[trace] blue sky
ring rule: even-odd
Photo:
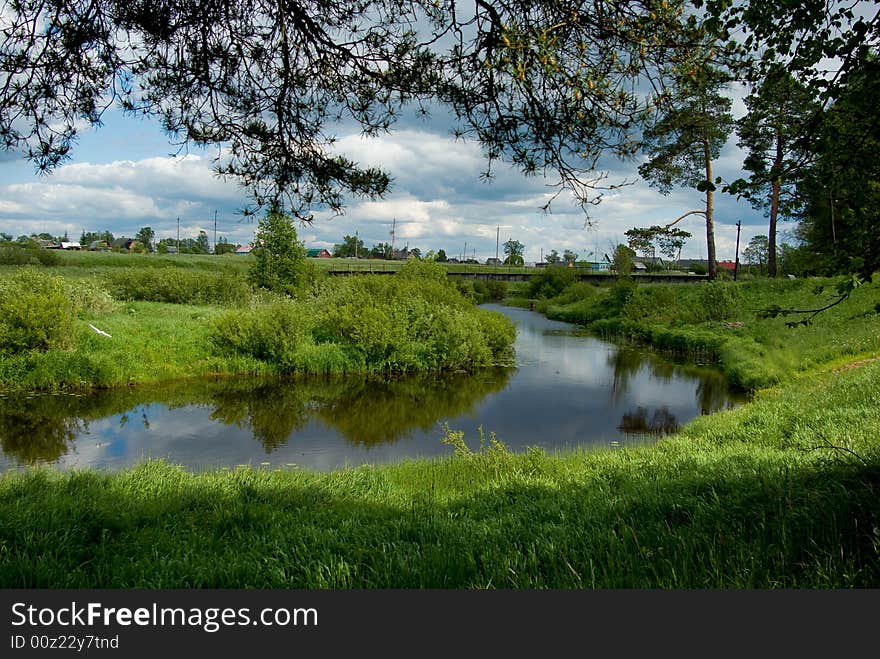
[[[307,247],[330,247],[356,232],[366,245],[391,241],[392,220],[396,218],[395,246],[418,247],[423,251],[444,249],[449,256],[459,256],[464,252],[481,260],[495,255],[497,227],[502,243],[511,237],[524,243],[526,261],[536,261],[553,250],[571,249],[584,258],[600,257],[619,242],[625,242],[624,231],[635,226],[666,224],[687,211],[703,207],[702,194],[692,190],[677,190],[665,197],[637,177],[638,162],[607,162],[609,182],[629,180],[635,183],[605,195],[601,204],[590,209],[594,227],[586,229],[584,212],[564,197],[554,202],[551,214],[539,210],[553,190],[544,179],[524,176],[509,168],[499,167],[493,183],[480,182],[479,175],[486,165],[477,144],[455,140],[440,117],[428,122],[404,121],[392,134],[368,140],[340,126],[338,149],[363,165],[381,165],[394,177],[391,191],[380,201],[350,199],[344,216],[319,215],[313,225],[296,227]],[[36,175],[31,164],[9,153],[0,153],[0,231],[17,235],[44,232],[78,239],[82,231],[110,231],[117,235],[133,236],[143,225],[153,227],[158,238],[176,236],[178,217],[181,237],[196,236],[203,229],[213,241],[215,210],[217,215],[217,235],[237,244],[251,241],[257,224],[238,215],[248,197],[235,183],[221,180],[211,172],[212,150],[191,150],[180,154],[155,122],[110,111],[102,127],[85,131],[74,149],[73,159],[44,178]],[[716,245],[719,260],[734,259],[737,220],[742,220],[741,250],[755,234],[766,232],[766,219],[746,203],[718,193],[716,197]],[[681,254],[686,258],[705,258],[705,231],[702,216],[692,216],[677,225],[693,234]],[[741,176],[742,155],[732,137],[714,168],[727,181]],[[734,114],[742,113],[741,94],[735,94]]]

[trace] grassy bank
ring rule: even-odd
[[[550,456],[536,450],[520,456],[492,450],[380,468],[367,467],[324,474],[251,470],[222,471],[196,476],[158,461],[121,473],[30,471],[0,478],[0,585],[7,587],[323,587],[613,588],[805,588],[878,587],[880,572],[880,363],[840,371],[819,373],[759,394],[751,405],[693,422],[679,435],[650,448]]]
[[[673,285],[623,283],[608,287],[571,283],[557,289],[548,289],[552,294],[536,301],[537,308],[551,318],[584,325],[599,335],[646,344],[664,352],[697,360],[717,362],[735,385],[748,391],[790,380],[817,367],[876,355],[880,349],[880,280],[861,286],[845,302],[818,315],[809,327],[788,328],[785,323],[802,316],[762,317],[761,311],[775,305],[789,309],[813,309],[824,306],[834,291],[835,280],[812,278],[795,280],[761,280]],[[536,281],[526,293],[534,296],[541,283]],[[522,304],[521,297],[511,302]]]
[[[80,254],[58,267],[9,268],[0,273],[0,390],[82,390],[218,374],[289,375],[394,374],[467,370],[508,363],[516,330],[503,315],[481,310],[450,281],[441,267],[412,261],[393,277],[316,278],[291,298],[251,288],[242,272],[222,266],[223,256],[208,264],[203,259],[104,254],[91,261]],[[107,264],[123,258],[150,266],[124,268]]]

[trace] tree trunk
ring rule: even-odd
[[[768,277],[777,277],[777,256],[776,245],[777,219],[779,204],[780,189],[781,185],[779,179],[777,178],[772,181],[772,191],[769,221],[768,246]]]
[[[714,234],[714,219],[713,214],[714,206],[713,191],[711,187],[712,177],[712,173],[711,154],[708,141],[703,142],[706,173],[706,179],[710,186],[706,192],[706,215],[707,255],[708,262],[707,266],[708,280],[715,280],[717,276],[716,256]]]
[[[777,277],[777,261],[776,242],[777,220],[778,215],[783,161],[783,141],[780,129],[777,127],[776,136],[776,150],[774,163],[772,171],[772,183],[771,204],[769,218],[768,247],[768,277]]]

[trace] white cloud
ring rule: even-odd
[[[535,261],[552,249],[572,249],[583,256],[606,253],[630,227],[666,223],[703,203],[702,194],[680,189],[665,197],[641,181],[604,194],[602,204],[588,208],[595,224],[587,229],[584,215],[566,192],[554,201],[551,214],[540,211],[556,190],[540,177],[525,177],[509,166],[497,166],[493,183],[480,182],[479,176],[486,164],[477,143],[456,141],[451,135],[409,129],[370,140],[353,134],[341,137],[335,149],[364,165],[384,167],[394,179],[392,190],[381,200],[350,199],[344,216],[333,217],[321,212],[314,224],[298,227],[299,234],[309,247],[331,247],[347,235],[358,234],[367,246],[391,240],[392,222],[396,219],[395,244],[419,248],[423,251],[443,249],[452,256],[466,250],[481,260],[495,255],[497,232],[502,243],[510,238],[524,242],[526,260]],[[247,200],[237,184],[219,179],[211,170],[211,157],[192,155],[182,157],[149,157],[133,161],[109,157],[106,162],[83,162],[61,166],[51,177],[22,179],[20,171],[26,164],[5,163],[0,172],[9,182],[0,181],[0,230],[16,235],[38,231],[78,236],[81,228],[132,235],[142,226],[152,226],[158,237],[175,236],[180,217],[180,236],[194,236],[202,229],[212,238],[214,211],[218,213],[218,235],[237,243],[251,242],[257,223],[241,221],[237,211]],[[719,258],[733,258],[736,219],[750,218],[755,233],[764,222],[744,204],[718,194],[717,238]],[[704,226],[697,215],[680,224],[694,236],[683,251],[683,256],[705,256]],[[635,164],[615,163],[607,183],[636,179]],[[717,168],[724,175],[742,159],[730,143]],[[744,227],[742,245],[748,241]]]

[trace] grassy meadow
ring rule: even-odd
[[[738,283],[597,286],[550,279],[490,292],[618,339],[645,342],[671,354],[718,363],[734,382],[755,392],[750,404],[695,420],[652,446],[549,454],[536,449],[514,455],[501,444],[449,430],[444,441],[455,447],[454,457],[317,473],[300,470],[231,469],[194,474],[160,460],[115,473],[40,468],[0,475],[0,585],[9,588],[423,588],[877,588],[880,574],[880,284],[863,285],[849,300],[816,317],[809,327],[787,329],[784,318],[761,318],[760,310],[774,304],[799,308],[822,306],[816,287],[831,281],[754,280]],[[342,278],[350,283],[328,284],[319,277],[310,297],[279,301],[233,285],[244,273],[235,257],[172,257],[78,254],[58,265],[41,267],[39,280],[26,280],[36,295],[77,300],[57,321],[70,332],[18,335],[7,328],[4,342],[43,341],[25,353],[0,355],[0,381],[10,395],[16,389],[112,385],[216,372],[318,372],[321,364],[381,364],[382,370],[501,360],[509,336],[504,322],[473,317],[473,291],[426,277]],[[187,289],[179,301],[146,300],[140,270],[198,273],[169,290]],[[0,271],[0,286],[8,286],[22,269]],[[128,258],[143,259],[144,268],[118,267]],[[112,341],[88,328],[88,322],[112,335]],[[206,300],[221,292],[228,297],[220,305]]]

